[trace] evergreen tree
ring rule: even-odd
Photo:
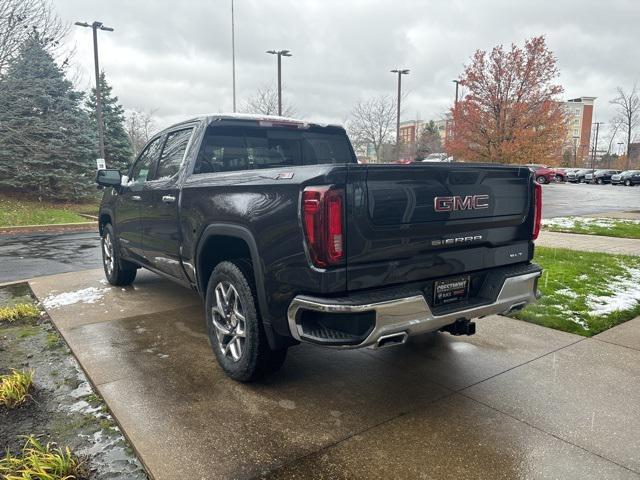
[[[82,93],[73,90],[71,83],[64,78],[64,73],[45,49],[38,35],[35,31],[24,43],[17,57],[12,63],[0,87],[0,188],[24,193],[28,195],[61,200],[76,200],[94,191],[95,153],[96,140],[87,114],[81,107]]]
[[[105,132],[105,153],[107,166],[123,170],[130,165],[133,155],[132,147],[128,136],[124,126],[125,119],[123,107],[118,102],[118,97],[112,95],[112,88],[106,80],[104,72],[101,72],[100,77],[102,113]],[[88,98],[86,105],[89,110],[92,121],[93,128],[97,132],[96,98],[95,91],[93,87]]]
[[[442,151],[442,146],[438,128],[434,121],[432,120],[425,124],[421,133],[418,139],[416,151],[416,159],[421,160],[425,158],[430,154],[434,153],[438,153]]]

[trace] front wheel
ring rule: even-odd
[[[598,178],[596,182],[598,185],[602,185],[604,182],[602,178]]]
[[[258,312],[252,272],[248,262],[240,261],[233,262],[225,261],[217,265],[212,273],[207,287],[206,304],[206,316],[209,339],[220,366],[228,376],[238,381],[247,382],[253,381],[279,369],[285,361],[287,349],[272,350],[269,345]]]
[[[539,184],[546,184],[547,182],[547,181],[546,177],[542,176],[538,176],[536,180]]]
[[[632,186],[632,184],[630,180],[628,178],[627,181],[626,179],[624,183],[625,185],[626,186]]]
[[[106,278],[110,284],[117,286],[123,286],[130,285],[135,279],[137,272],[137,266],[121,258],[114,234],[113,228],[111,224],[106,224],[103,228],[101,241],[103,266]]]

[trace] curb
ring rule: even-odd
[[[15,235],[23,233],[49,233],[62,232],[85,231],[97,231],[97,222],[93,221],[89,222],[70,223],[58,224],[30,225],[0,227],[0,236],[7,235]]]

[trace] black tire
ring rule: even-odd
[[[631,186],[633,185],[631,181],[632,180],[626,179],[624,183],[626,187],[627,186]]]
[[[110,284],[117,286],[124,286],[132,284],[135,279],[137,272],[137,267],[136,265],[121,258],[118,245],[115,239],[113,228],[111,224],[106,224],[103,228],[101,243],[103,266],[106,278]]]
[[[287,349],[271,350],[258,311],[252,270],[249,262],[242,260],[220,262],[213,271],[208,282],[206,296],[206,313],[207,329],[211,345],[220,366],[229,377],[240,382],[249,382],[257,380],[280,369],[286,357]],[[217,292],[223,305],[218,305],[215,291],[220,288]],[[223,327],[227,334],[215,324]],[[224,316],[218,313],[223,310]],[[238,334],[243,331],[244,337]]]
[[[600,185],[604,184],[604,182],[602,178],[598,178],[596,181],[597,184]]]
[[[547,182],[547,178],[541,175],[536,178],[536,181],[540,184],[546,184]]]
[[[584,177],[580,177],[578,180],[578,183],[585,183],[585,179]]]

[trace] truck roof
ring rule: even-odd
[[[188,120],[175,124],[174,126],[189,122],[206,120],[210,122],[218,120],[237,120],[274,122],[291,123],[295,123],[325,127],[329,126],[333,127],[344,128],[342,125],[316,122],[310,122],[302,119],[273,115],[238,113],[209,113],[207,114],[199,114]]]

